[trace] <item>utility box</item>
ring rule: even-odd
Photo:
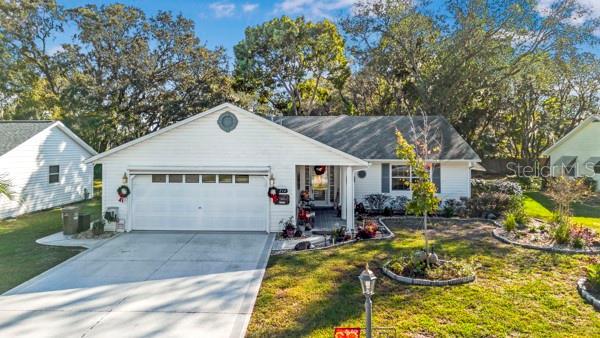
[[[78,221],[78,228],[77,232],[82,232],[86,231],[90,229],[91,219],[91,215],[89,214],[79,214]]]
[[[74,206],[69,206],[71,207],[66,207],[62,208],[63,233],[65,235],[71,235],[76,234],[79,226],[79,218],[78,216],[79,212],[79,208]]]

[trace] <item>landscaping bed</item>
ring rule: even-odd
[[[509,232],[505,226],[493,230],[494,237],[506,243],[517,245],[530,249],[541,250],[560,253],[581,254],[600,254],[600,237],[591,229],[574,227],[569,235],[569,241],[561,244],[557,242],[555,232],[555,226],[539,219],[531,219],[526,227],[520,227],[512,229]]]
[[[464,284],[472,282],[476,280],[475,271],[472,265],[462,262],[440,260],[438,264],[433,265],[429,268],[422,267],[421,264],[414,261],[413,257],[403,257],[399,259],[392,260],[386,263],[382,268],[383,273],[389,277],[402,283],[427,286],[444,286]]]
[[[600,311],[600,289],[592,285],[587,278],[581,278],[577,283],[577,287],[580,295],[598,311]]]
[[[364,298],[357,278],[367,262],[378,278],[373,303],[373,326],[394,328],[397,336],[435,337],[440,336],[537,336],[554,337],[572,336],[585,337],[600,336],[600,314],[584,302],[575,287],[582,271],[598,257],[582,255],[558,255],[504,244],[491,236],[494,224],[478,220],[435,219],[431,223],[431,246],[441,257],[477,263],[477,282],[450,287],[425,287],[402,284],[383,276],[382,267],[391,257],[407,256],[424,245],[419,218],[384,218],[385,223],[396,235],[393,239],[384,241],[361,241],[352,245],[317,251],[307,255],[283,255],[270,258],[248,330],[247,337],[332,337],[334,327],[364,327]]]

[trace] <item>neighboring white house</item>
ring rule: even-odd
[[[574,129],[542,153],[549,157],[550,170],[551,176],[557,176],[564,175],[576,177],[581,177],[586,176],[593,177],[598,183],[600,180],[600,116],[594,115],[584,120]],[[600,190],[600,183],[598,187]]]
[[[381,193],[410,196],[410,187],[403,184],[412,180],[410,168],[395,157],[395,129],[408,133],[411,124],[410,117],[293,117],[265,118],[230,104],[222,104],[212,109],[88,159],[86,163],[103,164],[103,210],[116,207],[126,230],[195,230],[280,231],[280,220],[295,216],[301,190],[307,190],[315,205],[326,207],[336,205],[341,209],[341,217],[353,228],[354,202],[371,193]],[[441,117],[432,117],[431,122],[442,137],[442,150],[434,162],[433,176],[443,198],[470,197],[470,167],[481,160],[449,123]],[[126,185],[132,190],[127,200],[120,200],[116,190],[122,185]],[[278,188],[282,198],[277,203],[268,197],[269,187]],[[315,167],[325,167],[325,173],[319,174]],[[285,198],[289,196],[289,204],[282,204]]]
[[[82,162],[88,158],[97,154],[93,149],[60,122],[46,121],[0,121],[0,174],[10,182],[13,200],[0,196],[0,218],[14,217],[29,212],[46,209],[82,200],[87,194],[91,197],[93,174],[92,165]]]

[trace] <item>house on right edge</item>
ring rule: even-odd
[[[582,177],[586,176],[591,177],[598,183],[600,179],[600,115],[593,115],[583,121],[574,129],[542,153],[549,158],[550,172],[551,176],[559,176],[564,175],[574,177]]]

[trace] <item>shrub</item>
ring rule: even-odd
[[[554,229],[553,236],[556,242],[560,244],[570,244],[570,234],[571,226],[569,218],[557,213],[553,217],[556,228]]]
[[[368,205],[371,210],[372,211],[377,212],[381,212],[384,208],[386,204],[391,198],[390,196],[383,194],[369,194],[364,197],[365,201]]]
[[[448,199],[443,202],[441,207],[440,214],[444,217],[453,217],[458,216],[460,217],[466,213],[466,206],[464,200]]]
[[[505,193],[493,192],[485,192],[476,195],[468,201],[468,208],[472,216],[477,217],[485,217],[489,214],[492,213],[497,216],[505,212],[510,209],[511,203],[511,196]]]
[[[594,178],[587,176],[586,176],[582,178],[583,182],[584,185],[588,188],[590,192],[595,192],[597,189],[597,182]]]
[[[391,216],[393,215],[393,211],[392,211],[391,207],[386,206],[383,210],[383,216]]]
[[[471,182],[472,188],[472,192],[476,195],[482,193],[502,193],[510,195],[522,195],[523,191],[521,187],[518,183],[509,181],[505,179],[495,180],[491,180],[473,179]]]
[[[587,270],[588,270],[587,277],[588,281],[592,286],[595,290],[600,290],[600,264],[594,264],[590,266],[589,266]]]
[[[361,239],[366,239],[373,238],[375,237],[379,227],[377,223],[373,220],[369,220],[365,222],[363,226],[359,226],[358,229],[357,234],[356,236]]]
[[[504,224],[504,229],[508,232],[512,232],[516,230],[518,224],[517,223],[515,214],[509,212],[509,213],[506,214]]]
[[[509,211],[513,214],[517,223],[521,225],[525,225],[529,223],[530,218],[527,214],[524,206],[523,195],[513,195],[510,199]]]
[[[538,191],[542,189],[542,178],[538,176],[520,176],[516,178],[519,185],[520,185],[522,190],[527,191]]]
[[[573,247],[579,248],[583,248],[587,246],[592,246],[596,238],[596,233],[591,229],[579,225],[575,225],[570,227],[569,234]]]
[[[406,213],[406,208],[410,200],[408,197],[404,196],[397,196],[390,202],[390,206],[394,212],[402,215]]]

